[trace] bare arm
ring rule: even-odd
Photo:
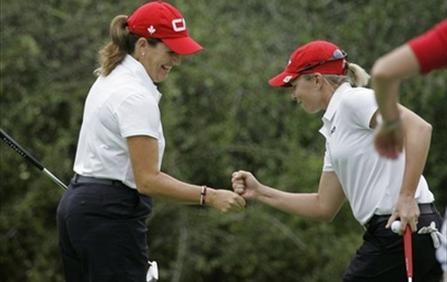
[[[178,180],[162,172],[158,168],[158,143],[156,139],[145,136],[133,136],[128,138],[128,145],[135,179],[138,191],[143,194],[151,196],[158,196],[165,197],[182,202],[199,204],[200,196],[202,190],[201,186],[189,184]],[[216,208],[222,211],[233,210],[237,210],[243,208],[245,204],[244,199],[231,191],[208,188],[206,198],[207,204]]]
[[[404,133],[403,128],[399,114],[398,106],[399,90],[401,80],[407,77],[417,74],[419,71],[419,64],[412,50],[408,44],[405,44],[382,57],[377,60],[372,69],[372,85],[374,89],[376,98],[383,121],[376,131],[374,143],[376,149],[379,154],[387,158],[394,159],[398,157],[403,148]]]
[[[399,119],[398,104],[399,88],[401,80],[416,74],[419,72],[419,64],[416,57],[409,45],[406,44],[399,47],[380,58],[376,61],[372,69],[372,82],[380,112],[385,123],[386,122],[391,122]]]
[[[338,212],[345,201],[345,197],[337,177],[334,172],[323,172],[321,176],[318,191],[317,193],[295,193],[285,192],[259,183],[251,173],[244,171],[238,171],[233,174],[232,183],[233,181],[233,189],[247,199],[254,199],[280,210],[292,214],[320,220],[332,220]]]
[[[399,198],[392,216],[388,223],[389,225],[399,216],[402,223],[402,232],[408,222],[414,231],[416,230],[416,225],[419,212],[414,196],[421,176],[423,172],[426,162],[430,146],[432,129],[431,125],[416,114],[403,106],[399,105],[399,109],[401,114],[402,123],[404,130],[404,147],[406,152],[405,167],[402,186],[400,192]]]
[[[404,177],[402,190],[402,194],[410,194],[413,198],[416,187],[423,172],[426,162],[430,147],[432,130],[432,126],[418,115],[403,106],[400,106],[400,110],[405,134],[404,145],[406,152],[406,160]]]

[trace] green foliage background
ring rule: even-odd
[[[447,15],[447,2],[443,0],[410,1],[406,0],[293,0],[189,0],[171,0],[185,15],[192,35],[207,48],[202,54],[187,59],[160,88],[164,94],[161,105],[167,143],[163,169],[181,180],[229,189],[231,172],[236,169],[251,169],[264,183],[290,191],[315,191],[322,165],[323,140],[317,132],[320,124],[319,115],[310,116],[291,103],[287,92],[270,88],[266,81],[282,68],[297,45],[316,38],[328,39],[339,44],[349,53],[350,59],[369,70],[376,58],[430,27]],[[95,78],[92,73],[96,66],[96,51],[108,40],[108,26],[114,15],[131,13],[142,1],[47,0],[43,1],[1,0],[0,29],[0,99],[1,126],[38,157],[52,171],[67,183],[72,175],[72,167],[85,96]],[[161,281],[226,281],[297,281],[312,282],[339,281],[346,266],[361,241],[362,229],[353,218],[348,206],[344,207],[333,223],[321,223],[288,215],[251,202],[244,213],[223,215],[213,211],[182,206],[165,200],[158,200],[148,226],[151,257],[160,263]],[[2,144],[0,166],[0,282],[31,281],[36,282],[63,281],[61,261],[58,255],[55,210],[63,191]],[[446,110],[447,74],[439,71],[422,78],[415,78],[403,83],[402,103],[421,115],[434,126],[432,146],[425,173],[437,198],[437,207],[443,210],[447,202],[447,148]]]

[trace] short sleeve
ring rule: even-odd
[[[349,118],[356,125],[362,128],[370,129],[370,123],[373,116],[378,108],[377,103],[374,96],[374,92],[369,89],[362,88],[361,92],[359,91],[347,96],[342,103],[340,111],[342,111],[348,119]]]
[[[324,156],[324,161],[322,171],[326,172],[330,172],[334,171],[332,164],[332,161],[329,153],[328,152],[328,147],[326,142],[326,150]]]
[[[143,94],[132,94],[125,98],[118,107],[115,113],[117,117],[121,134],[124,138],[137,135],[147,135],[159,139],[160,135],[159,130],[161,121],[160,118],[160,113],[157,101],[152,96]]]
[[[420,70],[423,75],[433,70],[447,67],[447,19],[441,22],[423,34],[413,39],[408,42],[416,57],[420,66]]]

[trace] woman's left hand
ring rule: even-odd
[[[392,214],[387,223],[386,228],[390,228],[392,223],[396,220],[401,220],[400,230],[399,234],[403,234],[407,225],[409,224],[411,228],[412,232],[416,232],[417,228],[418,218],[420,214],[419,208],[415,199],[414,196],[405,196],[401,195],[399,197],[394,210]]]

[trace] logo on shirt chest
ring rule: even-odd
[[[330,132],[331,136],[336,130],[336,126],[335,125],[331,127]]]

